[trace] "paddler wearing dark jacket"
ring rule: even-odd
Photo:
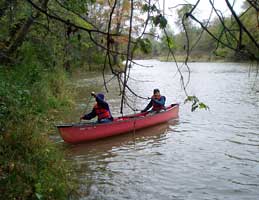
[[[104,100],[104,94],[100,93],[96,95],[95,92],[92,92],[91,94],[94,98],[95,96],[96,103],[93,108],[91,112],[80,117],[82,118],[79,119],[89,120],[97,116],[98,118],[97,122],[100,123],[105,123],[113,121],[113,118],[110,111],[108,103]]]
[[[165,96],[161,96],[160,93],[159,89],[154,89],[153,94],[149,103],[141,112],[145,112],[149,110],[152,106],[151,112],[158,112],[165,109],[165,104],[166,98]]]

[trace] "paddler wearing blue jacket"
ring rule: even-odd
[[[150,101],[148,105],[146,106],[147,107],[140,112],[145,112],[149,110],[152,106],[151,112],[160,112],[160,111],[165,109],[165,104],[166,98],[165,96],[161,96],[160,93],[159,89],[154,89],[153,92],[153,96],[152,96]]]
[[[96,103],[93,108],[91,112],[80,117],[82,118],[79,119],[89,120],[97,116],[98,120],[96,121],[99,123],[105,123],[113,121],[113,118],[110,111],[108,103],[104,100],[104,94],[100,93],[96,95],[95,92],[92,92],[91,94],[94,98],[95,96]]]

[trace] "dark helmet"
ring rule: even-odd
[[[98,96],[97,97],[103,100],[104,100],[104,94],[100,93],[96,95]]]

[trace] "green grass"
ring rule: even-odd
[[[27,56],[18,64],[11,66],[0,66],[0,150],[0,189],[1,199],[66,199],[74,187],[71,175],[72,171],[68,162],[64,160],[64,156],[61,150],[48,138],[49,130],[53,129],[53,122],[60,118],[61,111],[69,110],[73,102],[73,94],[67,84],[69,81],[66,74],[61,67],[47,67],[34,53],[30,45],[22,52]]]

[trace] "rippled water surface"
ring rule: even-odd
[[[165,200],[172,199],[176,200],[219,199],[252,200],[259,199],[259,93],[254,85],[259,83],[255,81],[255,74],[252,69],[249,78],[249,68],[248,64],[224,63],[190,63],[191,75],[188,91],[190,95],[195,95],[210,107],[210,111],[199,110],[191,113],[189,104],[182,104],[185,98],[174,63],[164,63],[151,60],[149,61],[141,61],[142,64],[152,65],[154,67],[146,68],[134,65],[131,69],[130,85],[137,93],[147,97],[151,95],[153,88],[160,88],[161,93],[167,97],[167,103],[180,102],[180,114],[179,119],[163,124],[139,131],[88,143],[77,145],[70,145],[64,144],[68,158],[72,160],[79,180],[81,184],[79,191],[82,199],[157,199]],[[77,79],[78,89],[78,109],[72,116],[78,118],[85,108],[90,111],[93,101],[87,107],[88,95],[91,90],[104,91],[102,77],[94,73],[88,73]],[[113,116],[118,116],[120,107],[120,96],[113,80],[107,84],[110,89],[106,99],[110,102]],[[133,98],[132,105],[139,109],[143,108],[148,102]],[[188,72],[182,68],[185,79],[187,78]],[[124,112],[130,112],[126,108]],[[113,76],[108,76],[107,80]]]

